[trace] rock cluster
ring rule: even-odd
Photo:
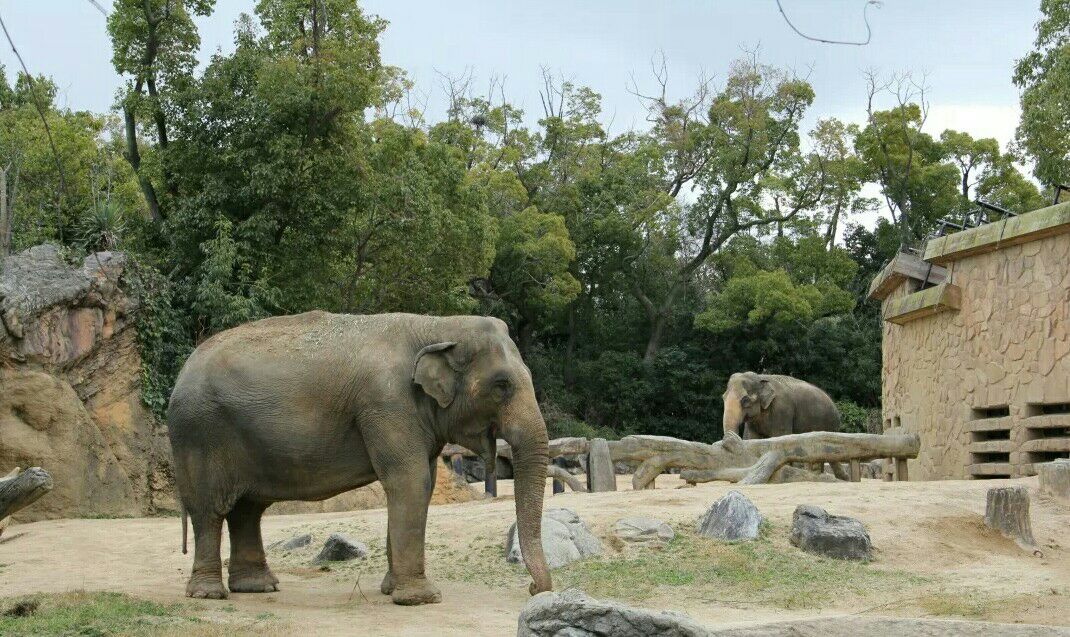
[[[575,512],[565,508],[545,509],[542,518],[542,545],[549,568],[558,568],[578,560],[602,554],[603,548],[601,542],[590,530]],[[510,563],[522,563],[517,526],[515,522],[508,531],[506,543],[506,560]]]
[[[753,540],[758,538],[762,515],[751,501],[739,491],[733,490],[715,502],[700,519],[697,525],[698,534],[716,539],[732,541]]]
[[[867,560],[871,558],[872,546],[867,530],[860,521],[848,517],[832,515],[818,507],[810,505],[799,505],[794,512],[790,540],[791,544],[808,552],[838,559],[853,560]]]

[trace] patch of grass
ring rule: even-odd
[[[1020,595],[1000,596],[970,589],[955,591],[940,590],[931,592],[917,599],[917,605],[929,615],[940,617],[950,617],[983,620],[994,620],[1015,612],[1036,602],[1036,595]]]
[[[676,538],[663,548],[645,547],[618,555],[573,563],[554,574],[559,587],[579,587],[594,596],[640,602],[670,588],[672,595],[711,601],[740,602],[791,609],[816,608],[842,598],[846,593],[863,597],[881,591],[894,590],[910,585],[924,583],[925,579],[902,572],[881,569],[869,564],[820,558],[789,547],[778,547],[771,541],[772,525],[764,525],[758,540],[753,542],[725,543],[698,536],[688,529],[678,528]]]
[[[135,636],[156,634],[162,626],[193,623],[199,620],[186,614],[186,609],[180,604],[166,605],[134,598],[120,593],[80,593],[39,594],[22,598],[0,600],[0,612],[6,611],[20,601],[35,601],[39,604],[33,613],[22,617],[0,614],[0,635],[13,637],[36,635],[70,635],[89,636],[121,634]]]
[[[271,637],[294,634],[271,612],[261,612],[254,616],[244,613],[232,604],[221,606],[199,602],[163,604],[112,592],[78,592],[58,594],[37,594],[0,600],[0,634],[4,637],[56,636],[85,637],[121,636],[126,637]],[[24,616],[11,616],[3,614],[18,605],[33,608]],[[212,611],[218,611],[227,618],[211,618]]]

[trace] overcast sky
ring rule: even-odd
[[[1019,117],[1018,92],[1011,80],[1014,61],[1030,50],[1040,0],[887,0],[867,12],[873,33],[869,46],[833,46],[807,41],[791,31],[772,0],[364,0],[363,7],[391,22],[382,39],[383,62],[407,69],[424,91],[430,92],[432,116],[438,115],[443,103],[436,70],[453,75],[472,70],[481,88],[492,74],[506,77],[506,96],[533,117],[539,115],[540,68],[544,66],[601,93],[615,132],[644,124],[642,108],[628,90],[634,76],[643,88],[651,88],[650,59],[663,51],[670,66],[670,90],[682,94],[692,89],[703,71],[720,79],[743,48],[760,47],[763,62],[793,68],[809,77],[818,95],[805,124],[807,130],[818,117],[834,116],[859,123],[865,117],[865,69],[927,73],[932,108],[927,130],[935,135],[949,127],[1009,142]],[[30,70],[53,76],[61,89],[60,101],[73,108],[103,111],[111,109],[119,80],[110,64],[111,51],[103,17],[88,0],[0,0],[0,11]],[[789,17],[804,33],[828,39],[864,40],[863,0],[781,0]],[[232,48],[233,22],[240,13],[253,11],[255,0],[217,0],[215,14],[200,21],[201,59]],[[5,46],[0,58],[11,73],[18,63]]]

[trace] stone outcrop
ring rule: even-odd
[[[869,560],[872,553],[872,545],[867,531],[861,522],[850,517],[831,515],[819,507],[808,505],[799,505],[794,512],[790,540],[791,544],[811,553],[838,559],[853,560]]]
[[[558,568],[578,560],[601,554],[603,550],[601,542],[590,530],[575,512],[565,508],[545,509],[542,519],[542,543],[547,563],[550,568]],[[507,534],[506,547],[506,560],[510,563],[522,563],[522,558],[516,522],[514,522]]]
[[[27,520],[55,517],[144,515],[175,509],[166,432],[141,401],[141,363],[133,322],[136,303],[120,286],[127,264],[124,254],[103,252],[90,255],[79,265],[68,264],[57,247],[43,244],[6,259],[0,270],[0,467],[41,466],[52,474],[55,487],[50,496],[21,511],[17,518]]]
[[[699,520],[697,526],[697,533],[706,537],[730,541],[754,540],[758,537],[762,516],[753,503],[744,495],[738,491],[733,490],[715,502]]]

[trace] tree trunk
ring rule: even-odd
[[[124,105],[123,110],[125,125],[126,148],[125,157],[136,175],[152,220],[156,223],[162,223],[163,219],[157,195],[154,187],[148,177],[141,172],[141,159],[137,137],[135,115],[129,106]]]
[[[9,215],[8,200],[7,176],[9,168],[0,169],[0,259],[7,257],[10,253],[10,231],[11,221]]]
[[[1035,545],[1035,541],[1031,529],[1029,510],[1029,497],[1028,490],[1023,486],[991,488],[987,494],[985,518],[984,519],[986,526],[995,529],[1007,537],[1016,541],[1020,546],[1031,547]]]
[[[659,353],[664,333],[668,320],[665,312],[659,311],[655,315],[651,323],[651,331],[644,354],[643,361],[645,365],[651,365],[654,361]]]
[[[0,521],[31,504],[49,492],[53,487],[52,477],[40,467],[33,467],[20,473],[17,468],[12,472],[0,480]]]

